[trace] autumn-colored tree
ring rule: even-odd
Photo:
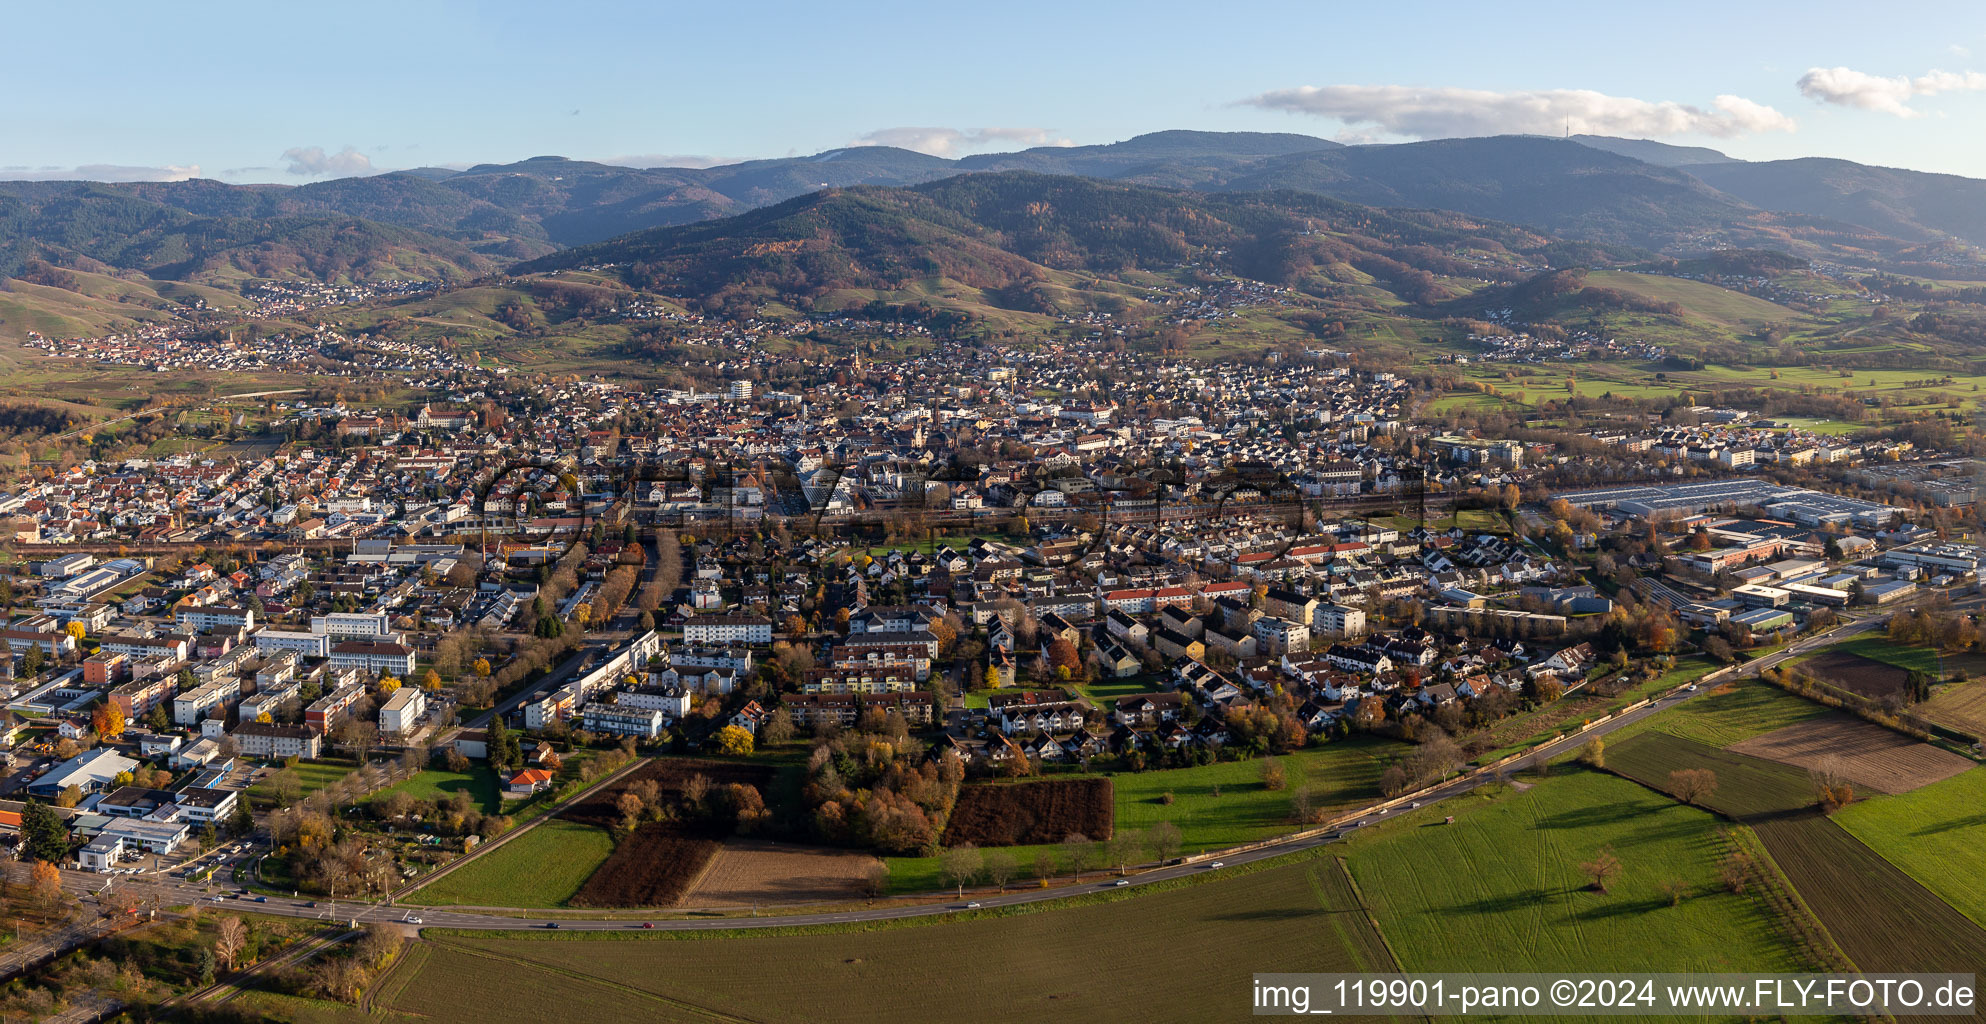
[[[86,635],[86,630],[83,624],[79,621],[71,621],[64,628],[66,634],[73,639],[80,642]]]
[[[1065,637],[1058,637],[1048,646],[1047,655],[1050,666],[1057,670],[1067,670],[1068,675],[1073,676],[1081,669],[1080,653],[1076,645]]]
[[[717,753],[735,756],[749,755],[753,753],[755,745],[753,734],[739,725],[729,725],[717,730],[713,738]]]
[[[92,725],[98,736],[106,740],[114,740],[122,736],[126,728],[127,723],[122,707],[113,701],[104,701],[98,705],[92,713]]]
[[[489,661],[485,658],[478,658],[473,663],[471,667],[472,672],[479,678],[487,678],[491,673],[491,666]]]
[[[30,869],[30,897],[34,904],[44,912],[51,911],[61,897],[61,878],[60,871],[55,864],[44,860],[37,860]]]
[[[438,672],[430,667],[422,677],[421,687],[425,692],[434,693],[442,688],[442,680]]]
[[[383,696],[395,693],[402,685],[401,679],[388,675],[380,678],[378,685],[378,693]]]

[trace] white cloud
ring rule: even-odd
[[[1691,134],[1727,137],[1770,131],[1794,131],[1796,122],[1772,108],[1734,95],[1718,95],[1708,109],[1688,104],[1612,96],[1589,90],[1544,90],[1503,92],[1447,87],[1337,85],[1276,90],[1240,101],[1243,105],[1337,119],[1349,126],[1369,126],[1399,137],[1436,138],[1518,133],[1559,134],[1569,128],[1574,133],[1637,137],[1652,137]]]
[[[953,158],[969,151],[1002,144],[1030,147],[1042,146],[1067,147],[1075,145],[1073,140],[1056,136],[1052,130],[1028,128],[986,128],[970,131],[940,127],[894,127],[866,133],[848,143],[849,147],[878,146],[893,146],[943,158]]]
[[[43,167],[16,166],[0,167],[0,180],[82,180],[106,182],[173,182],[201,178],[202,170],[199,165],[134,166],[128,165],[90,164],[73,167]]]
[[[358,176],[372,173],[374,169],[370,158],[349,145],[336,153],[328,153],[321,147],[296,147],[285,151],[281,158],[286,164],[286,172],[292,175],[314,177],[333,176]]]
[[[1808,70],[1796,83],[1802,94],[1818,102],[1875,111],[1905,118],[1921,117],[1921,112],[1907,105],[1912,98],[1947,92],[1986,90],[1986,73],[1933,71],[1915,78],[1907,76],[1882,77],[1844,67],[1825,68],[1815,67]]]
[[[739,159],[687,154],[637,154],[610,157],[599,161],[604,164],[642,169],[659,168],[680,168],[701,169],[743,162]]]

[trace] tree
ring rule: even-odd
[[[1081,669],[1080,654],[1075,644],[1064,637],[1057,637],[1048,647],[1047,654],[1050,666],[1060,674],[1065,669],[1068,674],[1065,678],[1075,676]]]
[[[235,801],[234,809],[230,812],[228,823],[229,834],[237,838],[246,837],[254,831],[254,817],[248,800],[244,794]]]
[[[976,846],[970,843],[963,843],[946,850],[941,859],[941,873],[948,886],[961,887],[976,880],[984,868],[983,858]]]
[[[616,800],[616,808],[622,816],[622,823],[624,828],[631,830],[637,822],[645,806],[643,799],[631,791],[623,791]]]
[[[1072,833],[1064,838],[1062,845],[1065,857],[1069,864],[1073,875],[1079,876],[1085,872],[1094,861],[1095,848],[1090,839],[1081,833]]]
[[[126,719],[121,707],[113,701],[106,700],[98,704],[92,715],[92,725],[98,736],[106,740],[115,740],[122,736],[126,728]]]
[[[1714,794],[1718,786],[1718,779],[1713,769],[1680,769],[1669,772],[1670,791],[1679,799],[1688,804],[1697,805]]]
[[[403,684],[399,678],[389,675],[380,677],[378,684],[378,691],[381,696],[391,695],[401,688]]]
[[[783,707],[774,710],[761,727],[760,731],[764,744],[775,745],[790,741],[796,732],[796,728],[790,713]]]
[[[1003,893],[1006,885],[1017,875],[1019,867],[1018,862],[1011,852],[1004,850],[993,850],[985,855],[983,859],[985,871],[989,881],[994,883]]]
[[[1161,821],[1151,828],[1148,835],[1150,847],[1156,859],[1162,862],[1169,860],[1178,854],[1184,839],[1178,827],[1169,821]]]
[[[1598,891],[1606,892],[1609,881],[1619,874],[1622,869],[1621,863],[1610,845],[1601,847],[1590,860],[1580,865],[1581,874],[1591,879],[1591,887]]]
[[[486,678],[490,676],[491,672],[491,666],[489,661],[485,658],[477,658],[472,664],[471,669],[472,673],[480,678]]]
[[[86,633],[86,629],[80,621],[71,621],[64,628],[65,633],[71,638],[79,642],[84,639]]]
[[[54,908],[61,898],[61,872],[55,863],[47,860],[38,860],[31,866],[30,877],[30,896],[35,905],[45,913]]]
[[[1274,757],[1264,757],[1261,762],[1261,771],[1264,789],[1272,791],[1279,791],[1286,787],[1286,777],[1285,770],[1280,760]]]
[[[870,865],[865,872],[863,880],[863,890],[865,895],[871,898],[879,897],[887,888],[890,872],[888,863],[879,859]]]
[[[44,657],[42,649],[39,644],[33,644],[23,656],[20,670],[30,679],[38,678],[44,663]]]
[[[61,790],[56,799],[56,806],[62,808],[74,808],[79,804],[84,795],[79,785],[70,785]]]
[[[486,728],[486,752],[492,766],[501,770],[512,766],[508,758],[508,731],[502,713],[492,715],[489,725]]]
[[[1129,829],[1118,829],[1106,843],[1106,854],[1110,862],[1115,864],[1119,874],[1125,873],[1143,851],[1146,842],[1141,831]]]
[[[423,676],[421,682],[421,689],[429,694],[439,691],[442,686],[442,680],[438,672],[430,667]]]
[[[31,799],[24,804],[21,814],[22,822],[21,827],[27,853],[35,860],[58,863],[65,859],[69,842],[69,832],[66,821],[49,806]]]
[[[752,733],[740,726],[728,725],[716,731],[713,740],[718,753],[733,756],[745,756],[753,753],[755,744]]]
[[[238,958],[245,948],[247,936],[247,927],[239,917],[231,915],[218,920],[216,928],[217,935],[214,945],[214,952],[222,967],[230,970],[234,969]]]
[[[1580,756],[1581,761],[1593,768],[1600,769],[1605,769],[1605,738],[1601,736],[1593,739],[1585,745]]]

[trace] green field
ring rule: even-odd
[[[1591,770],[1572,770],[1525,789],[1473,795],[1413,813],[1354,837],[1344,849],[1354,880],[1388,942],[1408,971],[1550,971],[1576,964],[1581,971],[1795,971],[1807,968],[1773,918],[1749,897],[1732,895],[1715,883],[1722,825],[1707,812],[1679,805],[1630,782]],[[1623,868],[1604,893],[1592,890],[1577,866],[1603,847],[1612,847]],[[1675,907],[1660,888],[1673,880],[1690,886],[1690,895]]]
[[[1380,800],[1378,780],[1387,763],[1410,748],[1395,741],[1358,735],[1281,757],[1288,784],[1281,791],[1264,788],[1261,761],[1224,762],[1197,767],[1112,775],[1116,828],[1144,830],[1164,820],[1180,828],[1183,853],[1222,849],[1294,831],[1301,827],[1292,821],[1291,798],[1300,785],[1308,785],[1317,809],[1344,808]],[[939,857],[895,857],[886,859],[891,869],[890,890],[899,893],[928,892],[942,888]],[[1039,847],[1024,846],[1011,848],[1024,867],[1031,864]],[[1174,796],[1171,804],[1161,803],[1166,792]]]
[[[391,793],[403,793],[415,800],[446,802],[459,792],[469,792],[478,810],[486,814],[500,812],[503,801],[497,772],[485,762],[471,764],[467,772],[454,772],[438,769],[427,769],[412,777],[381,790],[372,799],[377,800]]]
[[[355,762],[321,761],[301,761],[292,770],[299,779],[300,797],[306,797],[356,770]],[[274,782],[266,778],[249,789],[248,794],[250,801],[258,806],[272,806],[274,802]],[[278,766],[277,771],[285,770]]]
[[[1695,740],[1657,732],[1645,732],[1605,748],[1606,769],[1663,793],[1673,793],[1670,773],[1685,770],[1708,770],[1716,773],[1716,791],[1699,800],[1702,806],[1731,817],[1742,819],[1784,814],[1813,806],[1817,800],[1812,782],[1804,771],[1770,761],[1713,747]]]
[[[1835,814],[1834,822],[1976,922],[1986,927],[1986,767],[1980,767],[1909,793],[1891,796],[1876,795],[1853,804]]]
[[[1396,969],[1333,858],[1313,855],[1218,877],[1207,876],[1130,898],[1101,897],[1075,905],[863,928],[805,929],[789,934],[734,933],[717,939],[691,933],[570,932],[555,936],[433,933],[380,988],[378,1008],[387,1019],[443,1023],[497,1020],[765,1020],[821,1022],[930,1019],[942,998],[942,1019],[959,1021],[1072,1020],[1207,1021],[1245,1013],[1248,976],[1255,971],[1383,972]],[[1103,942],[1113,962],[1162,979],[1163,998],[1128,995],[1096,958]],[[252,1004],[270,1016],[321,1012],[323,1007],[270,999]],[[776,965],[777,982],[739,983],[739,964]],[[361,1019],[355,1013],[307,1019]],[[941,976],[942,997],[929,986]],[[967,971],[944,967],[969,960]]]
[[[1616,731],[1609,736],[1609,744],[1618,743],[1633,735],[1654,731],[1694,740],[1718,748],[1825,714],[1828,709],[1753,678],[1718,684],[1708,692]]]
[[[611,836],[597,827],[551,819],[402,899],[406,903],[431,906],[446,905],[546,908],[562,906],[614,849]]]
[[[1928,648],[1904,646],[1893,642],[1884,636],[1860,636],[1829,647],[1825,651],[1849,653],[1911,671],[1921,671],[1935,678],[1941,675],[1939,653]]]

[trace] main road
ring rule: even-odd
[[[943,916],[964,910],[1008,907],[1052,901],[1087,892],[1130,889],[1244,864],[1326,846],[1363,827],[1385,819],[1386,811],[1372,808],[1340,818],[1334,827],[1199,860],[1162,867],[1096,883],[973,896],[963,901],[868,905],[855,909],[763,916],[601,920],[558,916],[513,909],[494,909],[478,912],[362,903],[228,895],[203,885],[168,883],[169,902],[237,905],[242,911],[358,924],[383,923],[422,927],[518,930],[537,928],[586,931],[609,930],[707,931],[858,923]],[[1575,734],[1544,743],[1522,759],[1492,772],[1476,770],[1423,791],[1413,799],[1422,807],[1459,796],[1500,778],[1504,773],[1528,767],[1572,751],[1591,740],[1657,715],[1707,692],[1690,683],[1633,710]],[[1721,679],[1745,677],[1879,627],[1879,618],[1854,619],[1737,668]],[[101,876],[68,871],[76,888],[101,886]]]

